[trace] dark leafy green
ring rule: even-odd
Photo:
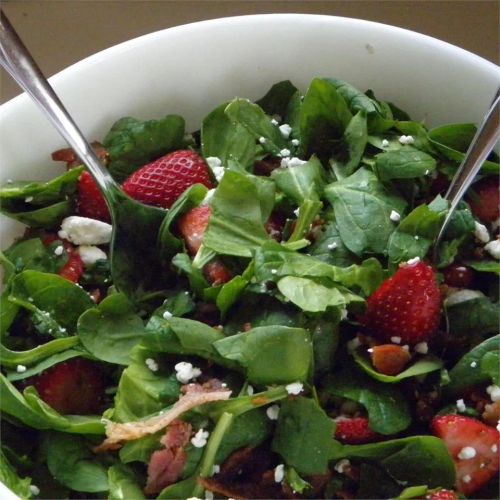
[[[108,470],[108,485],[109,489],[108,500],[143,500],[145,497],[134,473],[129,467],[121,464],[113,464]]]

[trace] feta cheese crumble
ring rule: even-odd
[[[216,157],[208,157],[207,156],[206,161],[212,172],[218,183],[219,182],[220,182],[225,172],[225,169],[220,158]]]
[[[159,368],[157,362],[152,358],[146,358],[145,361],[146,366],[152,371],[154,372],[158,371]]]
[[[298,146],[300,143],[301,142],[297,139],[293,139],[292,138],[291,143],[294,146]]]
[[[403,145],[410,145],[415,143],[413,136],[409,135],[401,135],[398,140]]]
[[[187,362],[178,362],[174,367],[176,373],[176,377],[178,381],[184,384],[188,383],[191,379],[195,379],[201,375],[201,369],[194,367],[191,363]]]
[[[195,435],[191,440],[191,442],[196,448],[200,448],[204,447],[207,443],[209,435],[209,432],[204,430],[202,427],[201,429],[199,429]]]
[[[168,320],[172,318],[173,316],[173,315],[170,311],[166,310],[165,312],[164,310],[163,316],[162,314],[163,319]]]
[[[283,137],[283,138],[288,139],[292,131],[292,129],[290,125],[288,124],[283,124],[279,126],[279,129]]]
[[[262,135],[259,139],[259,143],[261,144],[265,144],[267,141],[268,140],[264,137]]]
[[[470,363],[470,367],[472,368],[476,368],[477,367],[477,363],[478,362],[474,361]]]
[[[299,382],[295,382],[285,386],[285,388],[288,394],[292,395],[296,395],[300,394],[303,390],[303,384]]]
[[[490,236],[486,226],[476,221],[475,220],[475,224],[474,235],[478,241],[479,240],[482,243],[486,243],[490,240]]]
[[[280,156],[283,157],[289,157],[291,153],[289,149],[288,149],[285,148],[280,151]]]
[[[390,338],[391,342],[395,344],[400,344],[402,339],[400,339],[402,338],[398,336],[394,336]]]
[[[472,479],[472,478],[469,474],[465,474],[467,475],[464,475],[462,479],[464,483],[470,483]]]
[[[86,267],[92,266],[94,264],[99,260],[107,260],[107,255],[104,251],[97,247],[92,245],[82,245],[78,247],[78,253],[82,261]]]
[[[340,461],[335,464],[334,469],[337,472],[341,474],[342,474],[349,468],[351,464],[349,460],[347,459],[341,459]]]
[[[486,392],[490,395],[490,397],[493,402],[500,401],[500,387],[496,385],[491,385],[486,388]]]
[[[31,486],[30,484],[30,491],[34,496],[39,495],[40,491],[40,490],[36,485],[32,484]]]
[[[411,259],[410,258],[407,262],[407,265],[411,265],[416,264],[420,262],[420,258],[419,257],[415,257]]]
[[[212,199],[215,193],[215,188],[208,190],[200,205],[203,206],[211,205],[210,204]]]
[[[491,450],[493,453],[497,453],[498,449],[498,446],[495,444],[491,446]]]
[[[58,236],[63,239],[67,239],[71,242],[77,245],[97,245],[106,244],[111,241],[112,227],[110,224],[97,220],[85,217],[75,216],[69,216],[64,219],[61,224],[61,229],[58,233]]]
[[[485,245],[484,249],[494,258],[498,260],[500,260],[500,240],[497,239],[490,242]]]
[[[214,493],[209,490],[205,490],[205,500],[213,500],[214,498]]]
[[[216,464],[213,465],[212,474],[218,474],[220,471],[220,465]]]
[[[427,354],[428,352],[428,346],[427,342],[419,342],[421,343],[417,343],[414,347],[415,352],[419,353],[420,354]]]
[[[33,200],[34,199],[33,196],[29,196],[25,198],[25,202],[27,203],[31,203]]]
[[[61,256],[64,250],[64,248],[61,244],[54,249],[54,254],[57,256]]]
[[[276,483],[280,483],[283,481],[285,474],[284,468],[284,464],[279,464],[274,470],[274,480]]]
[[[307,162],[296,157],[288,157],[286,158],[282,158],[280,165],[281,167],[288,168],[292,168],[296,166],[299,166],[306,163]]]
[[[393,210],[392,210],[389,217],[391,221],[395,222],[399,222],[401,218],[400,214],[397,211]]]
[[[456,406],[458,411],[461,412],[465,412],[466,410],[466,406],[463,399],[460,399],[456,401]]]
[[[249,385],[248,384],[246,391],[249,396],[250,394],[250,396],[254,394],[254,390],[253,386]]]
[[[271,274],[276,275],[278,273],[277,269],[271,269]]]
[[[381,144],[382,148],[387,148],[389,145],[389,141],[387,139],[383,139]]]
[[[337,247],[338,246],[336,242],[333,242],[327,245],[328,250],[335,250]]]
[[[26,372],[27,369],[26,366],[19,364],[16,366],[16,370],[18,373],[22,373]]]
[[[280,409],[281,408],[277,405],[276,404],[269,406],[266,410],[266,414],[269,419],[272,420],[277,420],[279,415]]]
[[[476,449],[470,446],[465,446],[467,447],[462,448],[458,454],[458,458],[462,460],[466,460],[474,458],[476,455]]]

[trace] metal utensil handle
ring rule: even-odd
[[[85,164],[94,178],[105,198],[112,196],[113,191],[120,189],[107,170],[103,167],[94,151],[77,126],[31,56],[7,18],[0,10],[0,63],[8,73],[12,76],[22,89],[26,91],[44,112],[59,132]]]
[[[445,196],[446,200],[450,201],[450,208],[436,240],[436,246],[444,233],[454,211],[477,174],[488,155],[489,155],[500,138],[500,91],[497,91],[495,98],[487,114],[478,129],[467,151],[463,161],[453,179]]]

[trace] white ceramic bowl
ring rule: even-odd
[[[500,82],[500,68],[482,58],[444,42],[407,30],[357,19],[299,14],[276,14],[228,18],[201,22],[160,31],[121,44],[87,58],[51,78],[52,84],[89,139],[101,139],[116,118],[128,115],[140,118],[157,118],[168,113],[178,113],[186,118],[188,130],[198,128],[202,117],[218,104],[235,96],[258,98],[275,82],[288,78],[304,90],[314,76],[329,76],[347,80],[362,90],[370,88],[381,98],[393,101],[409,112],[414,119],[424,119],[429,125],[480,120]],[[61,167],[50,161],[50,152],[65,145],[27,96],[22,95],[0,107],[1,182],[7,179],[45,179],[56,175]],[[3,248],[20,232],[21,226],[2,217],[0,221]],[[0,497],[6,498],[0,488]]]

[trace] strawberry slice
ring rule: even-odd
[[[429,339],[436,331],[439,325],[441,298],[433,269],[422,261],[415,263],[402,265],[392,277],[383,282],[381,286],[367,299],[367,310],[361,320],[368,333],[388,343],[392,337],[400,337],[403,344],[415,344]]]
[[[425,497],[426,499],[427,500],[458,500],[458,497],[455,491],[443,489],[439,490],[429,494]]]
[[[364,417],[346,418],[341,418],[336,421],[335,438],[345,444],[363,444],[373,442],[378,440],[380,436],[369,428],[369,423],[368,419]]]
[[[471,188],[471,192],[467,196],[467,200],[473,213],[481,222],[486,223],[492,222],[498,219],[500,215],[500,197],[499,184],[500,182],[498,176],[490,176],[477,181]]]
[[[187,150],[180,150],[168,154],[144,166],[132,174],[123,184],[123,190],[132,198],[145,204],[167,208],[171,207],[178,197],[189,187],[194,184],[200,183],[209,188],[213,188],[208,168],[203,158],[193,151]]]
[[[402,372],[407,363],[410,361],[411,357],[408,351],[401,346],[392,344],[385,344],[383,345],[373,346],[371,354],[371,358],[374,368],[380,373],[387,375],[396,375]]]
[[[203,236],[209,221],[211,213],[211,208],[207,205],[201,205],[190,210],[180,217],[177,224],[178,229],[183,239],[190,254],[195,255],[198,251],[201,245],[203,238]]]
[[[76,211],[81,216],[99,220],[106,222],[110,222],[111,219],[108,207],[97,185],[91,175],[87,172],[83,172],[79,179],[77,188]]]
[[[472,494],[483,486],[496,475],[499,469],[499,458],[500,434],[495,428],[490,427],[475,419],[458,415],[446,415],[435,417],[431,424],[432,432],[444,441],[455,464],[457,478],[456,487],[458,491],[468,496]]]
[[[60,269],[58,274],[62,277],[74,283],[78,283],[84,271],[84,264],[80,256],[77,252],[72,251],[68,256],[68,259],[65,265]]]
[[[29,379],[29,383],[35,386],[42,400],[44,401],[61,414],[86,414],[97,413],[104,394],[104,383],[102,375],[96,364],[83,358],[75,358],[56,365],[37,376]]]

